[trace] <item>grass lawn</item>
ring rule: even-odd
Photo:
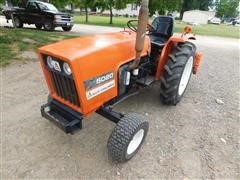
[[[36,51],[37,48],[47,44],[50,43],[56,42],[63,39],[72,38],[77,36],[67,35],[60,32],[49,32],[41,31],[33,29],[16,29],[4,28],[0,27],[0,55],[1,53],[0,60],[0,67],[2,67],[7,65],[12,62],[10,61],[19,60],[25,60],[19,57],[19,56],[22,52],[27,51]]]
[[[202,35],[213,36],[218,36],[234,38],[240,38],[240,28],[238,27],[227,25],[218,25],[208,24],[206,25],[192,26],[192,32],[196,34]],[[127,27],[127,22],[132,18],[118,17],[114,17],[113,19],[113,23],[111,26],[109,23],[109,17],[97,16],[89,16],[89,21],[87,24],[94,25],[108,26],[117,27]],[[176,21],[175,26],[175,32],[183,32],[184,26],[185,28],[186,23],[181,23],[178,21]],[[74,16],[74,22],[77,24],[85,24],[85,16]]]

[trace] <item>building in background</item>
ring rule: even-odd
[[[182,21],[189,23],[198,24],[207,24],[209,20],[215,17],[216,12],[212,11],[206,11],[194,10],[190,10],[192,11],[188,11],[184,12],[184,13]]]
[[[118,9],[113,9],[113,15],[116,16],[121,16],[134,17],[138,16],[139,10],[140,10],[140,6],[139,6],[136,4],[127,4],[127,5],[125,9],[117,10]],[[104,15],[110,15],[110,11],[108,10],[106,10],[102,12],[101,13],[101,9],[97,9],[97,13],[100,14],[100,13]]]

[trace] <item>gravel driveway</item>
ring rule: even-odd
[[[63,178],[100,179],[153,179],[191,179],[195,178],[208,179],[240,179],[239,124],[239,99],[240,95],[239,60],[239,40],[213,37],[199,37],[197,45],[204,55],[198,76],[193,76],[184,98],[178,106],[165,106],[160,103],[159,96],[159,84],[157,83],[151,88],[145,90],[140,94],[127,100],[118,106],[118,110],[126,112],[136,112],[145,116],[149,119],[150,129],[144,146],[132,160],[123,164],[113,164],[108,158],[106,143],[111,132],[114,127],[113,123],[96,114],[85,120],[83,129],[74,135],[67,135],[50,122],[42,118],[40,114],[40,105],[46,102],[48,91],[38,61],[34,60],[25,64],[14,64],[6,68],[1,69],[1,101],[3,106],[2,113],[1,129],[2,157],[2,179],[15,178],[53,178],[58,179]]]

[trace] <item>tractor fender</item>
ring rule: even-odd
[[[199,67],[202,59],[202,53],[201,52],[197,52],[196,54],[194,66],[193,70],[193,74],[197,74],[198,72]]]
[[[189,40],[184,36],[182,37],[176,36],[172,36],[167,42],[162,51],[159,61],[156,74],[155,76],[155,80],[159,80],[163,72],[165,64],[166,64],[170,53],[171,53],[172,47],[178,43],[185,42]]]

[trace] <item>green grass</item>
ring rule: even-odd
[[[208,24],[204,25],[192,26],[192,33],[196,34],[197,35],[215,36],[223,37],[234,38],[240,38],[240,31],[239,27],[235,26],[228,25],[224,24],[218,25],[211,24]],[[176,32],[182,32],[182,31],[186,25],[186,23],[179,24],[181,23],[178,20],[175,25],[175,28]]]
[[[110,18],[105,16],[89,16],[89,22],[87,24],[94,25],[106,26],[119,27],[123,27],[125,26],[126,28],[127,24],[126,26],[127,22],[132,18],[118,17],[114,17],[113,20],[113,24],[109,25]],[[85,16],[76,16],[75,14],[74,18],[74,22],[77,24],[86,24],[86,23],[85,20]]]
[[[71,35],[67,35],[63,33],[59,32],[50,32],[40,31],[33,29],[16,29],[4,28],[0,27],[0,55],[1,53],[0,60],[0,67],[3,67],[11,63],[11,61],[18,60],[24,60],[21,58],[19,58],[19,54],[20,54],[24,51],[36,51],[37,48],[47,44],[55,42],[64,39],[76,37],[76,36]]]
[[[225,24],[219,25],[208,24],[206,25],[192,26],[192,32],[195,34],[210,36],[230,37],[231,38],[240,38],[240,34],[239,27],[236,27],[228,25],[223,25]],[[127,22],[132,18],[118,17],[114,17],[113,19],[113,23],[111,26],[109,23],[109,17],[101,16],[89,16],[89,21],[87,24],[92,25],[108,26],[117,27],[127,27]],[[176,21],[175,26],[175,32],[182,33],[186,23],[181,23],[178,21]],[[85,24],[85,16],[74,16],[74,22],[77,24]]]

